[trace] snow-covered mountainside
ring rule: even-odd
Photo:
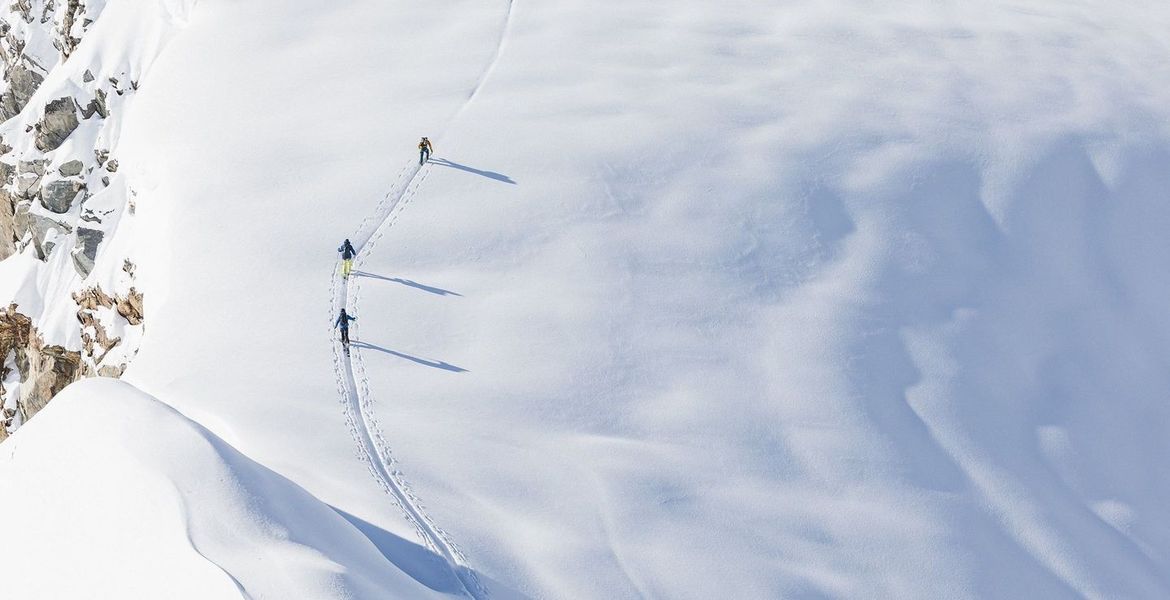
[[[8,438],[0,446],[0,586],[19,597],[368,598],[1170,598],[1170,348],[1170,274],[1162,257],[1170,255],[1170,7],[1157,2],[785,2],[447,0],[420,4],[367,0],[20,0],[0,10],[6,73],[0,96],[2,162],[0,344]],[[346,237],[359,249],[353,276],[341,278],[336,247]],[[347,354],[333,325],[342,306],[357,317]],[[415,145],[425,134],[436,154],[420,166]],[[65,384],[92,374],[123,380],[76,382],[37,414]]]

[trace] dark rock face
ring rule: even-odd
[[[76,103],[72,97],[65,96],[51,102],[46,105],[44,118],[37,124],[36,147],[43,152],[48,152],[59,148],[79,124],[76,108]]]
[[[84,184],[70,180],[58,180],[43,186],[40,191],[40,203],[46,209],[57,214],[63,214],[69,212],[77,196],[84,188]]]
[[[94,97],[82,110],[82,119],[89,119],[95,114],[99,114],[103,119],[109,116],[106,100],[106,94],[103,90],[98,89]]]
[[[44,79],[42,75],[28,68],[22,63],[18,63],[9,68],[4,77],[9,83],[9,88],[0,98],[0,120],[7,120],[19,114],[27,104],[33,94],[40,86]]]
[[[77,244],[73,253],[73,260],[75,268],[82,277],[86,277],[92,271],[99,246],[104,236],[104,231],[84,228],[77,228]]]
[[[57,171],[64,177],[68,177],[80,175],[83,169],[84,165],[81,160],[72,160],[62,164]]]

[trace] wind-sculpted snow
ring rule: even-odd
[[[243,456],[215,435],[130,385],[114,380],[89,380],[69,387],[37,418],[7,441],[0,462],[0,480],[5,482],[5,493],[0,495],[0,514],[5,515],[5,543],[0,545],[5,598],[189,598],[202,600],[224,598],[424,598],[438,596],[394,566],[347,519],[286,479]]]
[[[556,1],[423,3],[203,0],[159,56],[127,115],[118,153],[153,201],[140,203],[143,277],[152,285],[142,351],[125,376],[344,514],[390,560],[434,592],[459,593],[438,553],[411,554],[431,537],[404,503],[439,525],[493,598],[1164,598],[1170,596],[1170,482],[1162,465],[1169,450],[1170,320],[1167,316],[1170,134],[1170,9],[1155,2],[761,2]],[[373,240],[350,284],[358,318],[353,369],[335,370],[335,346],[324,341],[337,305],[327,305],[338,244],[367,218],[355,241]],[[415,177],[400,172],[422,134],[435,139],[435,160]]]

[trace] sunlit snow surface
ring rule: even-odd
[[[159,250],[139,266],[149,300],[145,339],[127,380],[220,435],[225,442],[348,517],[287,525],[365,532],[381,555],[337,553],[391,562],[435,594],[459,592],[409,549],[428,546],[369,467],[360,442],[368,435],[391,473],[493,598],[1170,598],[1170,403],[1170,269],[1170,120],[1170,8],[1159,2],[728,2],[459,0],[421,3],[202,0],[154,64],[126,118],[120,151]],[[347,299],[358,318],[352,365],[341,360],[331,327],[339,241],[368,234]],[[270,552],[269,538],[230,539],[211,528],[191,531],[239,554]],[[414,145],[421,134],[434,139],[437,159],[416,172]],[[248,593],[279,598],[281,581],[267,572]],[[360,392],[359,416],[341,394],[351,368]],[[38,437],[35,420],[3,450]],[[237,579],[257,570],[221,563]]]

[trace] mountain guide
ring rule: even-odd
[[[418,145],[420,155],[419,164],[422,165],[428,160],[433,152],[433,148],[428,138],[424,136],[421,139]]]
[[[338,249],[341,254],[343,263],[342,266],[342,273],[343,277],[348,277],[352,270],[353,259],[356,255],[356,251],[351,244],[350,239],[345,239],[343,243]]]
[[[343,307],[335,323],[335,328],[340,328],[342,341],[344,349],[347,355],[349,354],[349,346],[350,342],[349,335],[349,321],[356,321],[356,318],[349,315]]]

